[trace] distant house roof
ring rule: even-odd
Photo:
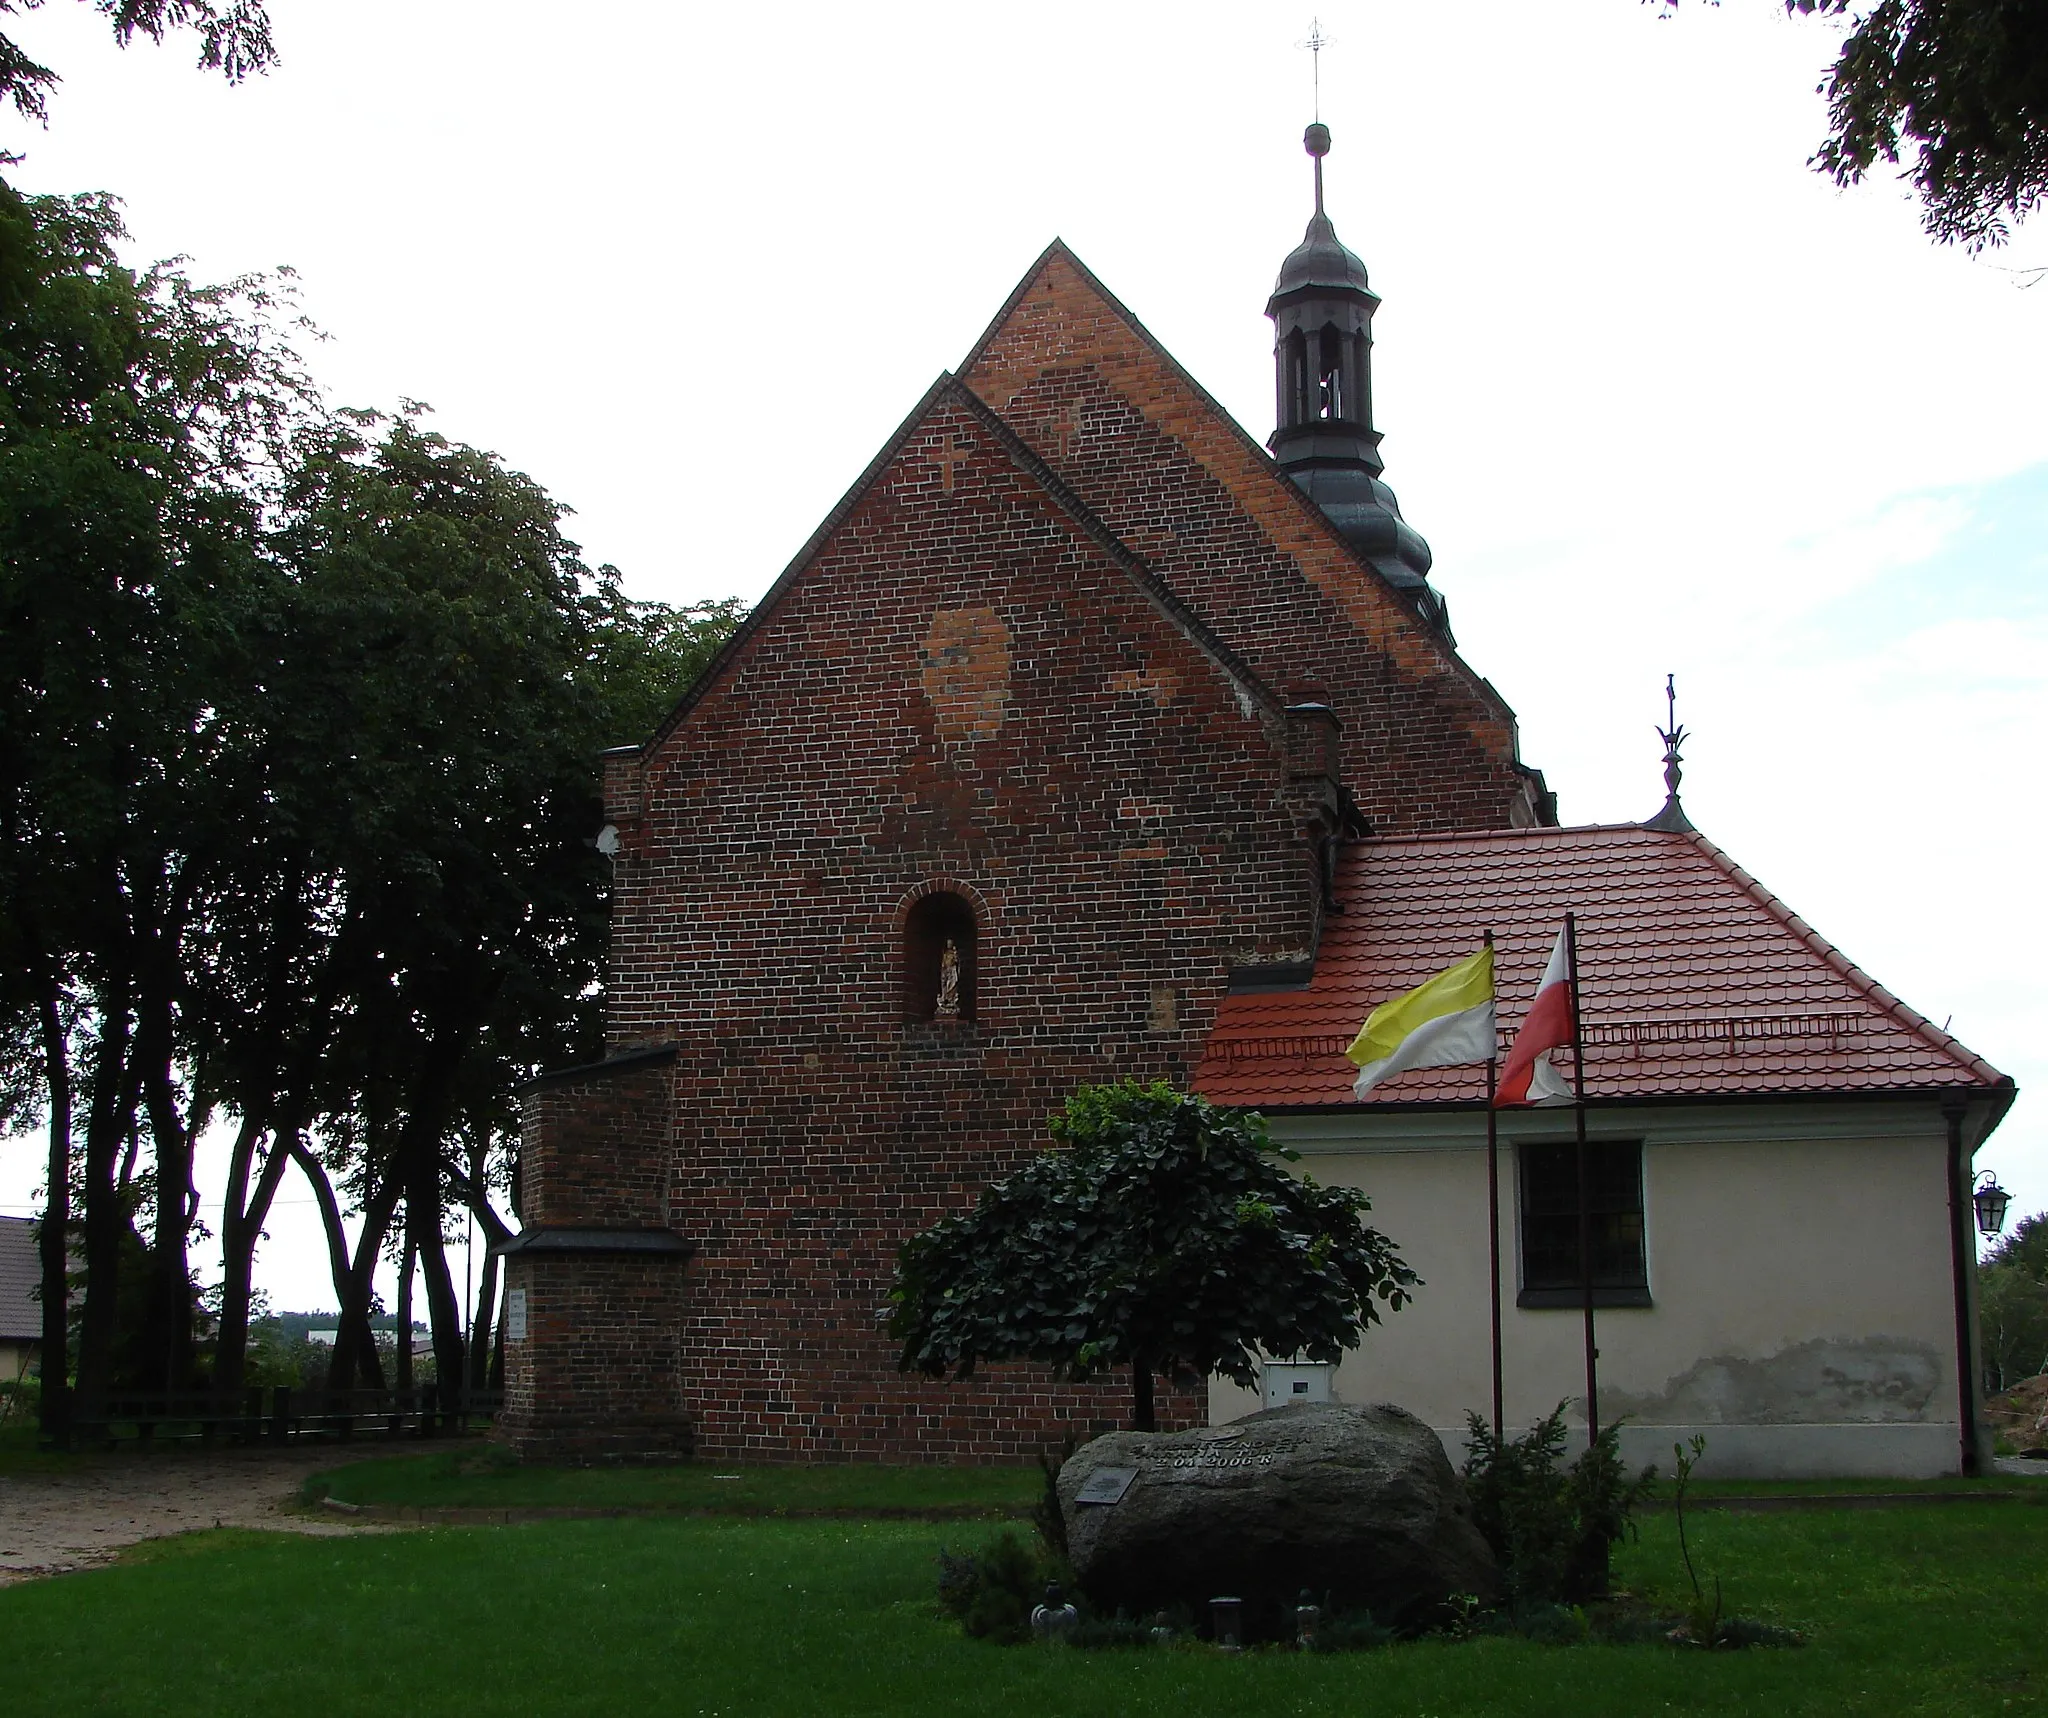
[[[1359,843],[1348,850],[1310,983],[1227,997],[1196,1072],[1196,1090],[1214,1102],[1268,1108],[1352,1106],[1355,1069],[1343,1054],[1370,1010],[1478,947],[1484,930],[1494,930],[1502,1045],[1525,1012],[1566,911],[1577,912],[1588,1098],[1840,1094],[2011,1087],[1998,1071],[1882,988],[1700,834],[1629,825],[1515,830]],[[1482,1101],[1486,1070],[1475,1066],[1404,1073],[1378,1086],[1361,1105]]]
[[[42,1305],[36,1294],[41,1272],[32,1219],[0,1217],[0,1340],[18,1341],[39,1339],[42,1332]]]

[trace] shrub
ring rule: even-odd
[[[956,1555],[943,1548],[939,1554],[940,1574],[938,1594],[942,1609],[961,1623],[967,1635],[1008,1645],[1030,1640],[1029,1618],[1048,1581],[1059,1579],[1062,1571],[1046,1557],[1034,1555],[1013,1531],[1005,1529],[982,1552]]]
[[[1392,1644],[1398,1637],[1396,1631],[1378,1622],[1369,1611],[1348,1611],[1326,1616],[1318,1622],[1312,1650],[1321,1654],[1370,1650]]]
[[[1685,1501],[1693,1470],[1707,1445],[1704,1435],[1696,1434],[1684,1445],[1673,1444],[1676,1469],[1674,1507],[1682,1559],[1692,1594],[1683,1624],[1669,1636],[1672,1640],[1704,1647],[1742,1648],[1763,1645],[1798,1645],[1804,1642],[1798,1631],[1752,1619],[1724,1615],[1720,1577],[1713,1577],[1711,1601],[1695,1567],[1685,1519]]]
[[[1609,1425],[1569,1468],[1562,1465],[1565,1407],[1563,1403],[1519,1438],[1496,1440],[1488,1424],[1468,1412],[1469,1451],[1462,1471],[1474,1507],[1475,1521],[1499,1562],[1511,1611],[1601,1597],[1607,1586],[1609,1548],[1633,1530],[1632,1512],[1654,1483],[1655,1469],[1647,1466],[1631,1480],[1623,1467],[1618,1452],[1618,1426]]]
[[[1070,1433],[1063,1441],[1057,1453],[1048,1449],[1041,1452],[1039,1459],[1043,1477],[1041,1495],[1031,1508],[1030,1516],[1048,1555],[1064,1566],[1068,1560],[1069,1553],[1064,1516],[1058,1490],[1058,1481],[1062,1468],[1076,1447],[1077,1439]]]
[[[16,1380],[0,1382],[0,1426],[28,1425],[37,1422],[40,1410],[40,1379],[30,1375]]]

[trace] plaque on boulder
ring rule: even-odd
[[[1304,1587],[1341,1608],[1366,1608],[1387,1624],[1421,1620],[1456,1593],[1492,1597],[1498,1586],[1493,1557],[1474,1524],[1463,1488],[1434,1431],[1399,1407],[1318,1404],[1269,1409],[1227,1426],[1173,1434],[1117,1433],[1077,1449],[1058,1477],[1070,1559],[1083,1588],[1098,1606],[1138,1615],[1176,1604],[1198,1611],[1217,1592],[1244,1593],[1249,1601],[1292,1607]],[[1098,1474],[1134,1472],[1116,1508],[1080,1508]]]
[[[1102,1467],[1091,1472],[1079,1489],[1074,1501],[1081,1505],[1116,1505],[1121,1501],[1139,1474],[1135,1467]]]

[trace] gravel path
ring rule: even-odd
[[[120,1548],[142,1540],[220,1526],[259,1528],[323,1535],[392,1530],[293,1512],[303,1479],[348,1458],[329,1448],[316,1450],[121,1453],[84,1459],[61,1474],[0,1475],[0,1585],[107,1562]]]

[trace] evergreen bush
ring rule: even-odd
[[[1499,1562],[1510,1611],[1604,1597],[1607,1588],[1609,1548],[1633,1531],[1632,1512],[1655,1483],[1654,1465],[1629,1478],[1618,1455],[1618,1427],[1610,1424],[1568,1468],[1563,1462],[1565,1404],[1560,1405],[1519,1438],[1498,1438],[1478,1415],[1467,1413],[1469,1451],[1462,1472],[1474,1509],[1475,1521]]]

